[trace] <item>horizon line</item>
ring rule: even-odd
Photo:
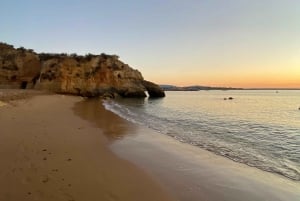
[[[158,84],[161,86],[165,85],[168,86],[172,86],[181,88],[190,87],[200,87],[217,88],[234,89],[252,90],[300,90],[300,87],[234,87],[228,86],[230,87],[224,86],[217,86],[201,85],[189,85],[181,86],[169,84]]]

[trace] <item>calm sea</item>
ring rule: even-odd
[[[156,130],[160,133],[174,137],[176,140],[196,146],[200,147],[238,162],[264,170],[282,175],[291,179],[300,181],[300,109],[300,90],[230,90],[226,91],[204,91],[182,92],[167,92],[165,98],[159,99],[121,99],[108,101],[104,102],[104,106],[109,110],[132,122],[140,124]],[[233,97],[233,100],[223,100],[229,97]]]

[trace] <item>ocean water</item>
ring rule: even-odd
[[[159,133],[171,136],[177,140],[186,143],[205,149],[235,161],[267,171],[279,174],[294,180],[300,181],[300,90],[235,90],[221,91],[210,91],[174,92],[166,92],[166,97],[161,99],[121,99],[105,101],[104,103],[105,108],[132,122],[146,126],[159,132]],[[229,97],[233,97],[233,100],[223,100]]]

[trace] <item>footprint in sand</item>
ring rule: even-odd
[[[43,183],[45,183],[49,182],[49,177],[47,176],[45,176],[42,180]]]

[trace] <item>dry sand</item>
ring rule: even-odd
[[[130,201],[153,200],[167,201],[172,199],[161,185],[140,169],[131,163],[118,157],[109,150],[108,145],[111,141],[102,133],[114,132],[115,127],[110,130],[97,128],[91,123],[75,115],[71,107],[82,98],[62,95],[42,95],[0,107],[0,158],[1,162],[0,171],[0,201],[32,201],[36,200],[45,201],[111,201],[115,200]],[[103,122],[113,120],[104,117]]]
[[[14,102],[17,100],[23,100],[32,97],[36,95],[46,94],[50,94],[50,92],[34,90],[15,89],[0,89],[0,99],[1,103],[8,102]]]

